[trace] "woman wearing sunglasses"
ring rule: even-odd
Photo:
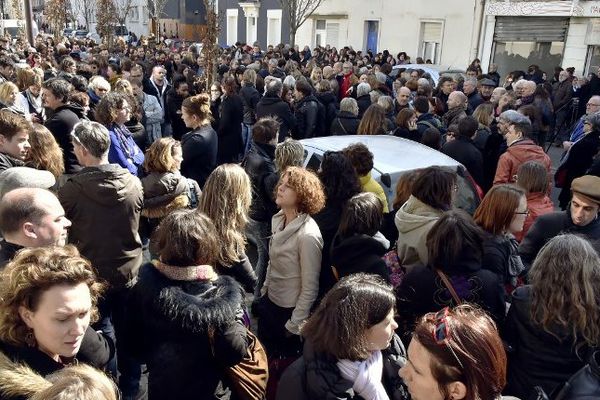
[[[446,308],[436,313],[428,313],[420,319],[416,327],[408,349],[408,358],[406,364],[399,372],[410,393],[412,400],[477,400],[490,400],[499,399],[506,380],[506,354],[494,322],[484,312],[469,305],[463,305],[452,309]]]
[[[324,399],[404,400],[410,398],[398,374],[399,369],[404,365],[406,353],[401,341],[393,332],[397,327],[394,317],[395,298],[391,287],[375,275],[357,273],[341,279],[326,295],[315,312],[303,327],[301,333],[305,340],[303,356],[291,365],[282,376],[277,394],[277,400]]]

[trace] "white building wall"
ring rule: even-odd
[[[472,47],[474,42],[476,17],[475,12],[476,0],[369,0],[324,0],[322,4],[311,17],[300,27],[296,37],[296,43],[301,47],[305,45],[315,46],[315,21],[321,19],[331,22],[339,22],[338,48],[349,44],[356,50],[366,50],[366,20],[379,21],[378,52],[387,49],[395,55],[404,50],[414,61],[418,55],[421,35],[421,22],[431,20],[444,22],[441,47],[441,64],[456,67],[465,68],[470,61]]]
[[[564,68],[572,66],[576,68],[575,75],[582,75],[585,64],[587,52],[587,46],[585,42],[588,26],[589,18],[571,18],[569,24],[569,28],[566,39],[562,65]]]

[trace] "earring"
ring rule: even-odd
[[[28,346],[31,347],[36,347],[37,345],[37,343],[32,329],[29,329],[25,337],[25,341]]]

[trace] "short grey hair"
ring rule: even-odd
[[[292,75],[288,75],[283,81],[283,84],[286,85],[291,88],[294,89],[296,84],[296,80]]]
[[[100,123],[84,120],[75,125],[71,133],[74,142],[82,146],[94,157],[100,159],[106,156],[109,150],[110,144],[110,138],[108,129]]]
[[[383,107],[386,113],[388,113],[392,111],[394,107],[394,105],[392,97],[386,95],[380,96],[377,102],[377,104]]]
[[[468,83],[472,85],[474,86],[472,87],[477,87],[477,79],[473,78],[466,78],[463,84],[464,87],[464,84]]]
[[[362,82],[364,83],[360,83],[357,87],[357,97],[359,97],[370,93],[372,89],[370,85],[371,84],[366,83]]]
[[[265,79],[265,93],[280,95],[283,89],[283,85],[282,81],[278,78],[274,78],[272,79]]]
[[[593,131],[598,132],[600,132],[600,113],[597,112],[587,116],[586,121],[587,122],[591,125]]]
[[[358,105],[356,100],[355,99],[350,97],[345,97],[347,98],[342,99],[340,105],[340,111],[348,112],[356,116],[358,115],[359,111]]]

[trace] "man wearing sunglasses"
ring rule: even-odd
[[[600,221],[598,214],[600,207],[600,176],[586,175],[573,180],[571,187],[572,198],[566,210],[550,213],[538,217],[519,246],[519,253],[523,262],[528,265],[532,264],[542,246],[555,236],[564,233],[578,234],[589,240],[598,251],[600,247],[597,242],[600,238]]]

